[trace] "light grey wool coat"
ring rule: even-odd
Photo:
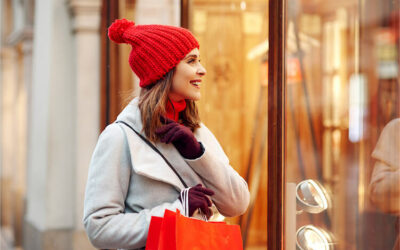
[[[178,198],[180,191],[185,188],[179,179],[162,158],[128,127],[120,123],[113,123],[106,127],[99,138],[91,160],[85,194],[83,222],[88,236],[91,242],[95,247],[105,249],[139,249],[145,247],[151,216],[163,216],[165,209],[174,210],[178,209],[183,213],[181,203]],[[198,159],[190,160],[182,157],[172,144],[165,144],[158,141],[155,145],[176,169],[188,185],[192,186],[200,183],[216,192],[211,198],[213,203],[221,214],[228,217],[238,216],[244,213],[248,207],[250,195],[246,181],[230,166],[229,161],[215,137],[202,123],[194,134],[197,139],[204,147],[205,151]],[[117,119],[124,121],[143,134],[140,111],[138,107],[138,98],[134,98],[120,114]]]

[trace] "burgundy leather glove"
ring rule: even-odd
[[[198,184],[189,189],[188,199],[189,207],[189,216],[192,216],[195,211],[199,208],[200,208],[203,214],[207,216],[207,219],[211,217],[212,213],[210,208],[212,204],[210,200],[206,195],[212,196],[214,193],[212,190],[204,187],[200,184]],[[180,195],[179,198],[182,202]]]
[[[195,137],[190,129],[172,120],[168,119],[162,117],[161,121],[167,123],[156,130],[156,134],[157,134],[161,137],[160,141],[164,143],[172,143],[183,157],[187,159],[193,159],[197,158],[202,155],[203,149],[200,144]]]

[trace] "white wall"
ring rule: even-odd
[[[139,24],[164,24],[169,25],[180,26],[180,0],[137,0],[136,7],[136,15],[135,13],[136,18],[135,22]]]
[[[26,220],[40,230],[70,228],[74,226],[75,184],[74,180],[75,162],[75,96],[74,71],[74,43],[71,29],[72,24],[68,7],[64,0],[37,0],[35,4],[35,18],[33,52],[32,95],[30,110],[28,156],[27,210]]]
[[[76,74],[75,81],[76,88],[75,90],[76,116],[75,120],[76,134],[76,161],[75,184],[76,188],[75,192],[75,221],[76,229],[83,230],[83,223],[82,225],[84,193],[87,179],[90,160],[98,138],[100,126],[100,33],[100,18],[101,0],[71,0],[70,5],[74,18],[74,25],[73,29],[75,42],[75,54],[76,56],[74,65]]]

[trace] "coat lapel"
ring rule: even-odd
[[[162,157],[149,146],[138,136],[126,126],[122,126],[127,136],[128,140],[129,148],[131,156],[132,167],[136,173],[145,176],[149,178],[168,183],[174,186],[179,190],[185,189],[177,175],[173,171],[166,163]]]
[[[131,156],[132,167],[137,174],[145,176],[149,178],[168,183],[172,185],[180,191],[185,188],[179,178],[167,164],[161,156],[156,152],[128,127],[121,124],[121,126],[125,132],[128,140],[129,149]],[[121,120],[129,124],[137,131],[143,135],[142,131],[142,126],[140,114],[140,111],[137,105],[137,98],[130,103],[118,117],[117,120]],[[166,149],[161,149],[157,147],[164,155]]]

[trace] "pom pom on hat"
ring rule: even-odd
[[[123,36],[126,30],[130,28],[135,26],[135,23],[126,19],[118,19],[111,24],[108,30],[108,35],[111,40],[117,43],[124,43],[126,42]]]

